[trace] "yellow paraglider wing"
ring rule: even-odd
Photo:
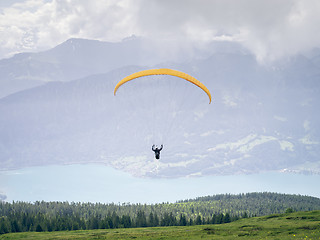
[[[116,93],[119,87],[125,83],[134,79],[145,76],[154,75],[170,75],[178,77],[186,80],[192,83],[200,88],[208,95],[209,99],[209,103],[211,103],[211,94],[210,92],[204,84],[199,81],[195,78],[187,74],[180,71],[169,69],[163,68],[161,69],[153,69],[140,71],[132,74],[124,78],[120,81],[117,84],[114,90],[114,95],[116,95]]]

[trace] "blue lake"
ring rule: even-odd
[[[9,171],[0,171],[0,193],[7,195],[6,201],[26,201],[33,202],[38,200],[51,201],[60,201],[118,203],[149,203],[172,202],[180,200],[223,193],[229,193],[234,194],[252,192],[273,192],[306,195],[320,198],[320,175],[307,175],[271,172],[251,175],[212,176],[188,178],[166,179],[159,179],[137,178],[125,173],[106,166],[95,164],[90,164],[86,165],[72,165],[35,167]]]

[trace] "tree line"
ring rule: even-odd
[[[135,217],[131,217],[128,215],[119,215],[115,212],[109,213],[105,216],[95,213],[91,214],[89,209],[85,217],[82,217],[75,212],[68,213],[63,211],[56,214],[54,216],[46,213],[38,212],[30,212],[26,211],[20,212],[14,211],[6,216],[0,216],[0,234],[3,234],[11,232],[21,232],[34,231],[38,232],[47,231],[83,230],[102,229],[126,228],[145,227],[170,226],[185,226],[207,224],[218,224],[227,223],[239,219],[239,217],[232,216],[228,213],[224,214],[215,214],[210,218],[205,219],[199,215],[194,219],[192,218],[188,218],[182,213],[177,217],[171,212],[169,213],[165,212],[160,216],[156,213],[151,212],[147,217],[146,213],[142,210],[139,209]],[[19,202],[17,203],[13,203],[13,205],[22,204]],[[44,201],[39,204],[46,204]],[[48,207],[50,208],[51,204],[49,203]],[[65,204],[69,204],[66,201]]]
[[[179,201],[175,203],[144,204],[116,203],[107,204],[101,203],[52,202],[38,201],[33,203],[23,202],[0,202],[0,234],[12,232],[39,231],[52,231],[101,229],[116,228],[150,227],[161,226],[180,226],[210,224],[219,224],[231,222],[240,219],[255,216],[267,215],[275,213],[282,213],[289,209],[292,211],[307,211],[320,209],[320,199],[306,196],[271,193],[252,193],[235,195],[229,194],[224,194]]]

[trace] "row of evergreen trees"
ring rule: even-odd
[[[243,217],[259,216],[279,213],[283,213],[289,208],[295,211],[307,211],[320,209],[320,199],[306,196],[271,193],[254,193],[233,195],[229,194],[216,195],[181,201],[174,203],[142,204],[133,204],[127,203],[117,204],[113,203],[107,204],[100,203],[50,202],[38,201],[33,203],[21,202],[0,202],[0,234],[9,232],[30,231],[53,231],[87,229],[110,228],[149,227],[152,226],[164,226],[209,224],[219,224],[233,221]]]
[[[126,228],[143,227],[170,226],[183,226],[207,224],[218,224],[227,223],[239,219],[237,216],[232,216],[228,213],[224,214],[215,214],[210,218],[205,219],[199,215],[194,219],[188,218],[183,214],[180,214],[178,218],[172,213],[165,213],[160,217],[155,213],[151,212],[147,217],[144,211],[140,210],[137,213],[135,219],[127,215],[118,216],[115,212],[104,217],[99,214],[94,214],[84,218],[74,214],[58,214],[54,217],[44,213],[39,212],[35,214],[29,213],[13,212],[7,216],[0,217],[0,234],[3,234],[11,232],[18,232],[35,231],[39,232],[46,231],[83,230],[100,229]]]

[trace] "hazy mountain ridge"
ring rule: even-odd
[[[15,92],[38,86],[51,81],[68,81],[99,73],[105,73],[114,69],[129,65],[146,64],[155,64],[159,59],[151,59],[148,54],[144,49],[144,42],[138,38],[133,38],[117,43],[111,43],[94,40],[78,39],[70,39],[49,50],[37,53],[23,53],[17,54],[11,58],[0,60],[0,98]]]
[[[205,107],[198,120],[189,120],[181,131],[175,130],[173,139],[165,147],[161,161],[154,161],[149,142],[144,140],[147,134],[139,123],[139,116],[134,116],[135,109],[127,109],[123,112],[119,111],[119,99],[113,96],[114,85],[124,76],[147,67],[119,65],[137,61],[134,57],[126,62],[121,62],[122,56],[129,55],[136,50],[135,45],[129,41],[110,45],[96,41],[77,40],[71,39],[57,47],[34,56],[45,59],[51,68],[48,72],[44,68],[38,75],[36,70],[34,76],[52,73],[59,74],[53,68],[57,65],[63,74],[52,78],[61,81],[46,83],[42,86],[19,92],[0,99],[0,127],[1,170],[49,164],[63,164],[97,162],[109,165],[138,176],[165,177],[254,173],[264,171],[290,171],[308,173],[320,173],[319,150],[320,140],[318,106],[320,102],[319,91],[320,70],[316,56],[309,58],[301,55],[272,65],[259,65],[252,55],[242,51],[218,52],[205,59],[194,60],[186,63],[160,63],[154,67],[170,67],[184,71],[196,77],[204,83],[213,94],[213,103]],[[182,111],[194,117],[195,112],[185,107]],[[113,64],[101,61],[108,52],[108,61],[115,59]],[[14,69],[16,62],[12,65],[8,64],[7,69]],[[127,124],[127,116],[133,116],[131,122]],[[55,64],[50,65],[48,59],[55,59]],[[123,44],[128,44],[128,49],[122,48]],[[88,76],[74,80],[79,75]],[[92,56],[100,51],[102,55]],[[74,73],[75,68],[82,71]],[[148,114],[143,109],[141,114]],[[77,53],[77,48],[83,49]],[[100,74],[104,69],[106,73]],[[97,67],[96,62],[101,62]]]

